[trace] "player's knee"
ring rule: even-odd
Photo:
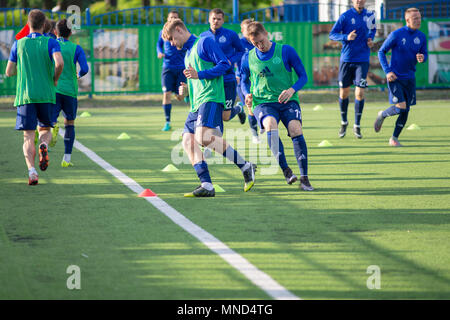
[[[340,88],[339,91],[339,96],[341,99],[345,99],[348,98],[350,91],[350,87],[346,87],[348,88]]]
[[[355,91],[355,98],[360,101],[363,100],[364,100],[364,89],[362,88],[357,87]]]
[[[193,149],[193,148],[195,141],[193,134],[188,133],[184,133],[186,134],[183,134],[182,144],[184,149],[186,150],[190,150]]]
[[[231,112],[232,111],[226,110],[228,111],[223,111],[222,116],[222,120],[224,121],[228,121],[230,120]]]
[[[292,120],[294,121],[290,121],[288,125],[288,129],[290,137],[294,137],[299,136],[303,134],[302,129],[302,127],[300,121],[296,120]]]
[[[172,92],[171,91],[167,91],[163,93],[163,104],[167,104],[171,103],[171,96]]]
[[[406,102],[402,102],[397,104],[396,103],[396,107],[400,108],[401,109],[406,109]]]
[[[70,120],[64,119],[64,125],[66,126],[71,125],[73,126],[75,122],[74,120]]]

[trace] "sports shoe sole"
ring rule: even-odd
[[[42,171],[45,171],[48,167],[49,163],[48,150],[46,145],[45,144],[41,144],[39,147],[39,160],[40,158],[39,166]]]
[[[34,179],[31,179],[29,176],[29,180],[28,185],[37,185],[38,183],[38,178]]]

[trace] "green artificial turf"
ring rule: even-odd
[[[263,144],[256,146],[251,143],[248,124],[241,126],[236,118],[225,124],[226,135],[241,154],[259,163],[255,186],[250,192],[243,193],[243,177],[239,169],[218,156],[209,160],[212,180],[226,191],[210,199],[183,198],[183,194],[192,191],[199,183],[193,167],[176,153],[188,107],[173,107],[172,132],[161,132],[164,116],[161,107],[80,108],[79,114],[88,110],[93,117],[76,119],[76,139],[145,188],[149,188],[186,217],[225,243],[294,294],[304,299],[450,299],[450,263],[448,245],[450,234],[450,109],[447,101],[421,101],[412,109],[406,126],[417,124],[422,130],[403,130],[400,140],[406,147],[394,149],[387,144],[396,119],[386,119],[380,133],[373,132],[373,122],[378,111],[387,107],[386,103],[368,101],[365,108],[362,123],[363,140],[356,139],[351,131],[354,111],[349,107],[350,126],[345,139],[338,139],[339,115],[337,104],[322,103],[323,111],[312,111],[316,104],[302,104],[304,132],[308,147],[310,181],[316,190],[312,192],[299,191],[298,184],[287,186],[280,170],[273,174],[266,174],[270,160],[263,135]],[[0,113],[0,138],[2,149],[0,184],[0,299],[270,299],[268,295],[211,251],[79,151],[74,149],[71,168],[60,168],[64,146],[62,137],[50,153],[50,168],[41,173],[38,186],[28,186],[26,168],[22,153],[22,135],[14,130],[15,112],[2,109]],[[77,264],[81,270],[81,290],[68,290],[66,268]],[[298,176],[299,171],[293,152],[292,143],[282,127],[280,131],[289,165]],[[381,272],[381,289],[367,289],[368,276],[367,267],[377,265]],[[180,171],[167,173],[160,170],[172,162]],[[317,145],[326,139],[334,146],[322,148]],[[123,131],[130,136],[130,140],[116,140]]]

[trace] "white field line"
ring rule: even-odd
[[[271,297],[278,300],[300,300],[300,298],[290,292],[265,273],[260,270],[243,257],[230,248],[218,239],[188,219],[175,209],[158,197],[145,197],[146,200],[180,227],[196,238],[223,259]],[[101,167],[119,180],[136,194],[140,194],[144,189],[138,183],[104,160],[91,150],[76,140],[73,146],[76,148]],[[64,129],[60,129],[60,135],[64,136]]]

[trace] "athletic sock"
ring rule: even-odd
[[[292,139],[294,150],[294,151],[298,164],[300,171],[300,175],[303,176],[307,176],[308,174],[308,164],[307,151],[307,147],[306,142],[303,135],[302,135],[292,138]]]
[[[210,183],[212,182],[210,176],[207,164],[205,161],[201,161],[201,162],[194,164],[194,166],[193,166],[199,178],[202,183]]]
[[[394,105],[391,106],[382,112],[382,117],[384,118],[400,114],[403,109],[399,108]]]
[[[396,122],[394,131],[393,136],[396,138],[398,138],[406,123],[408,118],[408,114],[409,114],[408,110],[402,109],[404,111],[399,114],[399,115]]]
[[[170,122],[170,120],[172,104],[165,104],[163,105],[165,116],[166,122]]]
[[[63,162],[64,161],[68,163],[70,163],[71,159],[71,154],[64,154],[63,158]]]
[[[341,115],[341,120],[343,124],[347,124],[348,122],[347,118],[349,99],[347,98],[343,99],[339,98],[339,103]]]
[[[366,100],[359,100],[355,99],[355,125],[359,127],[361,119],[364,106],[364,101]]]
[[[236,115],[243,111],[243,106],[241,104],[237,104],[237,105],[229,109],[231,112],[229,120],[233,119]]]
[[[249,126],[250,126],[253,136],[258,136],[257,127],[257,120],[255,116],[249,114],[248,117]]]
[[[279,131],[277,130],[269,130],[271,131],[267,131],[267,138],[269,146],[281,169],[283,170],[287,168],[288,166],[285,155],[283,143],[279,137]],[[278,142],[278,147],[277,145]]]
[[[237,151],[230,146],[228,146],[228,147],[223,154],[223,156],[235,164],[242,170],[244,166],[245,166],[247,162],[243,159]]]
[[[66,125],[65,128],[64,142],[65,148],[65,154],[71,154],[72,152],[73,146],[75,139],[75,132],[74,125]]]

